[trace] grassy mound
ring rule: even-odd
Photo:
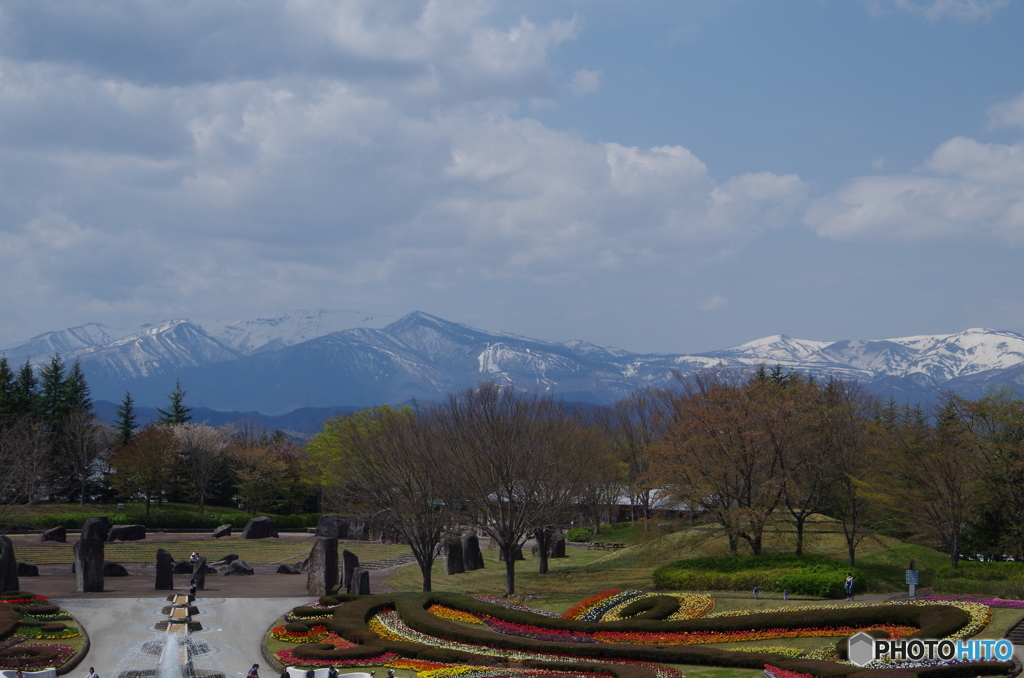
[[[983,562],[961,561],[955,571],[950,565],[939,568],[932,583],[933,590],[937,593],[960,594],[972,593],[993,595],[1005,598],[1024,599],[1024,562]]]

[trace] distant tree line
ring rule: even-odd
[[[132,395],[126,392],[111,426],[99,420],[94,413],[88,385],[78,360],[68,369],[58,354],[37,370],[28,361],[16,371],[0,355],[0,483],[0,526],[12,522],[9,514],[36,502],[70,502],[136,500],[145,502],[147,516],[153,502],[195,502],[202,514],[207,504],[228,505],[243,504],[251,511],[291,513],[315,512],[319,505],[319,487],[309,474],[303,450],[280,431],[270,432],[249,419],[218,428],[192,422],[191,408],[184,403],[187,394],[177,382],[165,409],[158,408],[159,419],[140,428]]]

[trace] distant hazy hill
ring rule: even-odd
[[[697,355],[639,354],[578,340],[556,342],[476,329],[417,312],[400,319],[357,311],[302,310],[277,316],[236,320],[173,320],[125,331],[94,324],[43,334],[3,350],[15,364],[29,357],[37,365],[58,351],[66,360],[81,359],[95,398],[116,402],[129,390],[140,405],[163,406],[176,378],[188,392],[188,404],[209,409],[211,419],[240,412],[285,413],[303,408],[336,409],[421,399],[436,400],[451,391],[486,380],[560,393],[566,400],[610,403],[643,386],[674,384],[675,375],[716,366],[734,367],[764,363],[803,370],[822,377],[832,374],[859,380],[874,393],[922,403],[934,402],[942,391],[953,390],[974,398],[996,384],[1024,385],[1024,335],[994,330],[970,329],[959,333],[874,340],[812,341],[775,335],[730,348]]]

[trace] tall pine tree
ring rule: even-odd
[[[59,354],[55,354],[39,374],[39,409],[44,421],[45,428],[51,432],[59,430],[61,424],[68,411],[65,386],[65,366]]]
[[[91,392],[82,369],[80,360],[76,359],[67,373],[63,386],[66,411],[92,414],[92,407]]]
[[[157,408],[157,412],[161,415],[154,423],[159,426],[170,426],[187,423],[192,419],[191,413],[192,408],[185,406],[183,402],[187,392],[183,391],[180,384],[180,380],[176,380],[174,390],[169,394],[170,406],[167,410]]]
[[[125,396],[116,411],[116,418],[114,423],[114,427],[117,435],[117,442],[119,446],[125,446],[129,444],[134,437],[137,426],[137,416],[135,412],[133,399],[130,393],[126,391]]]
[[[28,359],[25,363],[20,369],[14,384],[13,393],[13,414],[18,418],[38,414],[38,382],[34,371]]]
[[[11,369],[6,355],[0,355],[0,429],[5,428],[14,422],[17,418],[14,405],[15,401],[14,395],[16,379],[14,372]]]

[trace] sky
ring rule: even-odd
[[[0,347],[52,330],[97,321],[120,329],[173,318],[241,318],[305,308],[352,309],[399,316],[417,310],[480,328],[552,340],[582,339],[639,352],[694,353],[722,348],[773,334],[828,340],[950,333],[976,326],[1024,333],[1024,0],[306,0],[0,0]]]

